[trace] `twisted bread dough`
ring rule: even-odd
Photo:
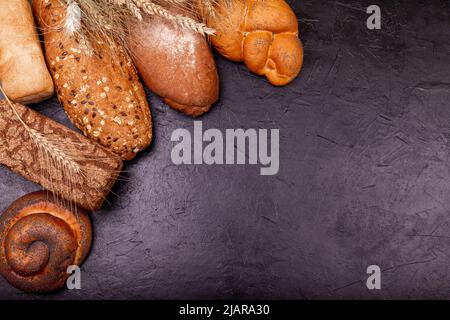
[[[79,208],[75,212],[63,204],[50,193],[44,192],[35,192],[27,195],[15,201],[0,218],[0,272],[10,284],[19,289],[28,292],[49,292],[61,288],[69,276],[66,271],[69,265],[81,265],[90,250],[92,233],[90,221],[88,215]]]
[[[217,15],[208,18],[208,26],[216,29],[216,35],[211,37],[211,41],[221,54],[232,61],[244,61],[246,65],[253,73],[266,76],[270,83],[277,86],[285,85],[292,81],[300,72],[303,61],[303,47],[298,35],[298,25],[296,15],[284,0],[236,0],[230,1],[224,0],[217,5]]]

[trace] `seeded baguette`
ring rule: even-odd
[[[33,10],[38,24],[41,28],[44,36],[46,59],[55,84],[57,96],[71,120],[86,136],[104,146],[125,160],[130,160],[140,151],[149,146],[152,138],[152,130],[151,115],[145,92],[129,57],[120,45],[108,43],[89,38],[85,40],[76,34],[70,36],[64,28],[67,7],[65,1],[55,0],[33,0]]]

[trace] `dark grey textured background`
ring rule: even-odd
[[[104,299],[155,298],[450,298],[450,158],[450,6],[448,1],[303,1],[292,4],[301,19],[301,37],[305,45],[305,62],[301,76],[285,88],[272,87],[262,78],[249,74],[245,67],[216,57],[221,76],[221,100],[208,115],[202,118],[204,128],[280,128],[280,173],[274,177],[260,176],[258,166],[173,166],[170,159],[172,131],[181,127],[192,130],[193,121],[162,104],[157,97],[150,95],[155,124],[155,138],[152,148],[127,165],[127,181],[119,182],[105,209],[93,215],[95,234],[93,249],[82,269],[82,290],[68,291],[42,296],[24,295],[0,278],[0,298]],[[5,169],[0,167],[0,211],[4,210],[14,199],[39,188]],[[366,269],[371,263],[382,267],[382,290],[374,292],[365,288]],[[380,4],[382,11],[382,30],[372,32],[366,28],[366,9],[369,4]],[[69,124],[62,109],[54,100],[35,106],[38,110],[64,123]]]

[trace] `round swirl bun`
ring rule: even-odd
[[[208,18],[208,26],[216,29],[216,35],[211,37],[212,43],[221,54],[232,61],[244,61],[249,70],[259,75],[265,75],[271,84],[278,86],[286,85],[294,79],[300,72],[303,62],[303,47],[298,35],[298,24],[296,15],[288,4],[283,0],[242,0],[228,1],[224,0],[217,5],[217,14]]]
[[[26,292],[51,292],[62,287],[69,276],[66,269],[71,265],[80,265],[86,257],[91,247],[92,233],[91,224],[87,213],[77,207],[71,209],[49,192],[41,191],[29,194],[15,201],[3,214],[0,218],[0,272],[11,285]]]

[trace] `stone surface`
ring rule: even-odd
[[[65,290],[46,296],[27,295],[13,288],[0,278],[0,298],[21,299],[230,298],[365,298],[450,298],[449,254],[450,250],[450,166],[450,5],[448,1],[378,1],[382,11],[382,29],[371,31],[366,28],[366,7],[373,3],[364,0],[304,1],[292,3],[300,17],[301,37],[305,46],[305,64],[301,75],[289,87],[274,88],[263,78],[251,75],[242,64],[235,64],[216,56],[221,78],[221,101],[202,119],[204,128],[280,128],[280,173],[275,176],[260,176],[258,166],[174,166],[170,160],[171,134],[177,127],[192,130],[193,121],[162,104],[156,96],[149,95],[155,120],[155,138],[151,149],[126,165],[127,172],[102,211],[92,215],[95,234],[93,250],[82,268],[82,290]],[[0,211],[4,210],[14,199],[39,188],[5,169],[0,167]],[[366,269],[372,263],[382,268],[382,290],[370,291],[365,287]],[[68,121],[61,107],[53,100],[36,106],[38,110],[63,123]]]

